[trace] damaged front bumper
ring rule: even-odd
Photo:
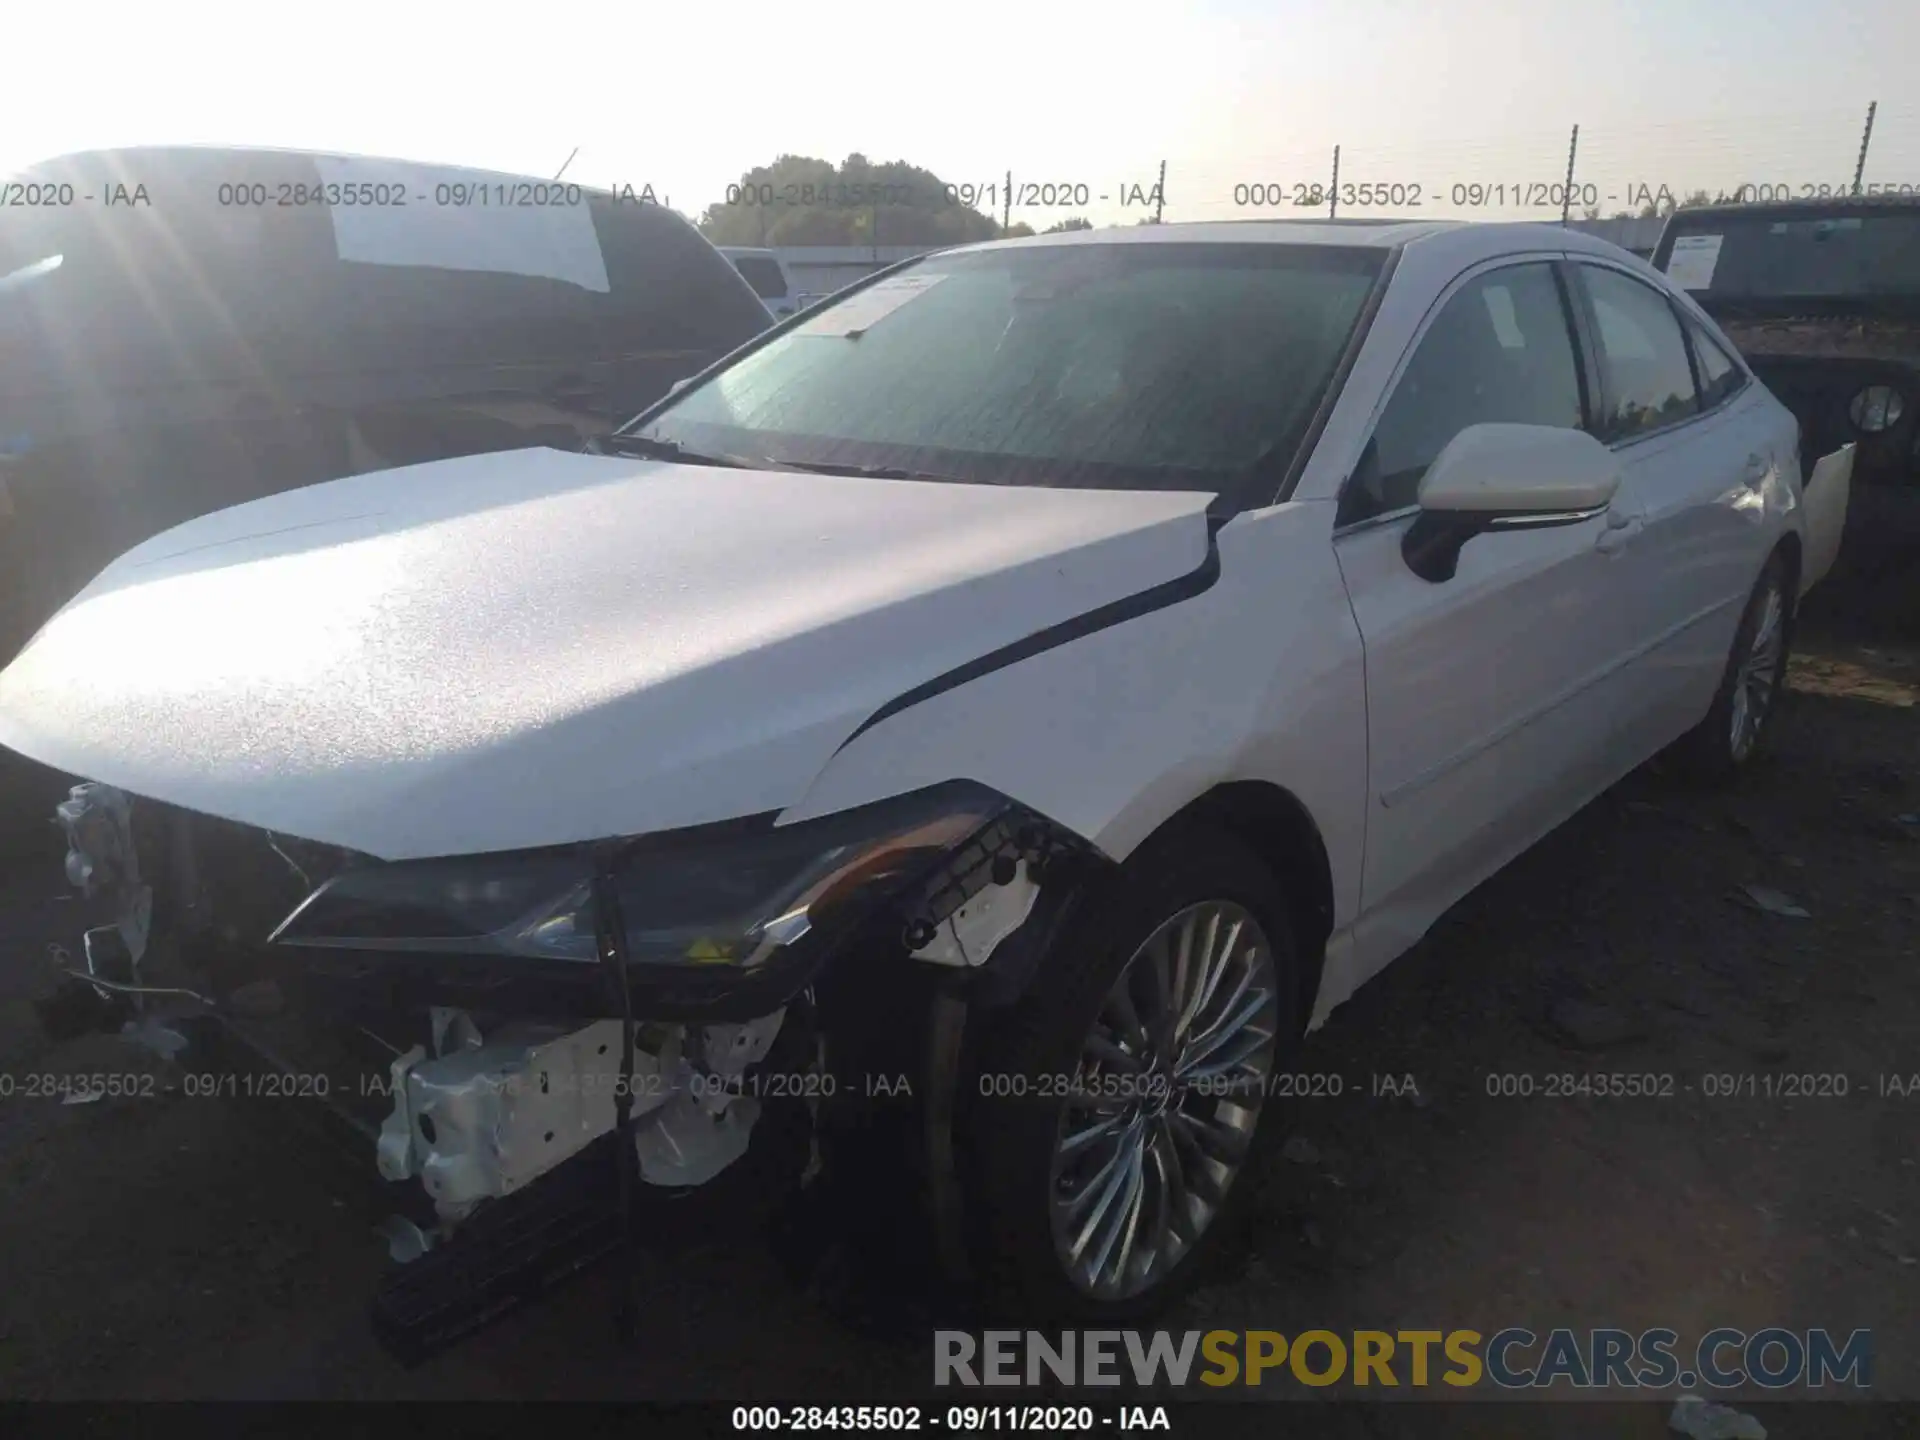
[[[66,981],[108,1019],[187,1069],[250,1077],[226,1092],[311,1098],[360,1158],[389,1208],[381,1227],[397,1269],[374,1307],[378,1329],[399,1354],[421,1355],[612,1250],[636,1228],[636,1213],[696,1190],[721,1219],[791,1188],[818,1159],[819,1108],[833,1093],[814,983],[850,952],[877,952],[929,974],[1017,990],[1034,962],[1048,909],[1037,902],[1085,848],[1002,798],[962,786],[784,837],[768,823],[703,831],[668,849],[657,839],[513,863],[387,865],[83,784],[58,810],[69,843],[68,874],[99,914]],[[534,904],[501,888],[538,879]],[[482,916],[489,895],[514,902]]]
[[[703,1185],[744,1154],[761,1105],[745,1088],[747,1072],[766,1058],[785,1020],[785,1008],[747,1023],[698,1027],[651,1025],[637,1039],[631,1071],[623,1069],[620,1021],[603,1021],[571,1032],[557,1025],[510,1025],[493,1038],[482,1037],[466,1012],[437,1011],[434,1027],[449,1037],[432,1058],[418,1045],[394,1060],[384,1089],[394,1101],[377,1137],[376,1162],[383,1179],[420,1181],[449,1230],[486,1199],[513,1194],[615,1129],[617,1097],[628,1096],[632,1115],[646,1119],[635,1135],[640,1175],[647,1184],[668,1188]]]

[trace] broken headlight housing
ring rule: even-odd
[[[1012,802],[978,785],[953,783],[785,827],[766,820],[728,823],[620,842],[610,869],[630,965],[751,969],[812,932],[852,921],[926,875],[933,865],[1009,810]],[[344,872],[314,891],[271,935],[270,942],[287,946],[533,959],[594,964],[599,958],[595,902],[596,856],[587,846],[563,849],[369,865]]]

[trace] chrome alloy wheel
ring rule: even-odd
[[[1739,662],[1731,696],[1729,738],[1733,760],[1742,761],[1752,751],[1774,702],[1785,638],[1786,605],[1779,585],[1768,586],[1745,656]]]
[[[1137,1296],[1167,1276],[1213,1222],[1248,1152],[1276,1054],[1277,970],[1269,940],[1250,911],[1230,901],[1207,901],[1183,909],[1160,925],[1123,967],[1085,1039],[1059,1124],[1050,1180],[1052,1229],[1057,1257],[1077,1289],[1095,1299],[1114,1301]]]

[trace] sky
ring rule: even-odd
[[[424,0],[331,0],[325,7],[104,1],[87,7],[15,6],[6,21],[9,61],[0,87],[0,173],[80,148],[143,143],[257,144],[381,155],[551,176],[573,155],[567,179],[644,187],[695,216],[744,171],[781,153],[909,161],[995,197],[1013,173],[1015,215],[1040,228],[1072,213],[1123,224],[1142,212],[1123,203],[1167,166],[1167,220],[1254,217],[1330,178],[1337,143],[1343,184],[1380,186],[1373,213],[1557,219],[1572,128],[1579,125],[1574,211],[1630,209],[1657,190],[1850,184],[1869,100],[1879,102],[1864,180],[1920,188],[1920,4],[1905,0],[1227,0],[968,0],[965,5],[734,1],[673,7],[557,0],[537,5],[456,6]]]

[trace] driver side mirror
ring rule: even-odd
[[[1620,468],[1608,448],[1585,431],[1527,424],[1485,423],[1470,426],[1457,433],[1431,464],[1417,491],[1420,512],[1402,538],[1402,556],[1413,573],[1434,584],[1453,578],[1461,550],[1475,536],[1489,532],[1577,525],[1604,513],[1621,484]]]

